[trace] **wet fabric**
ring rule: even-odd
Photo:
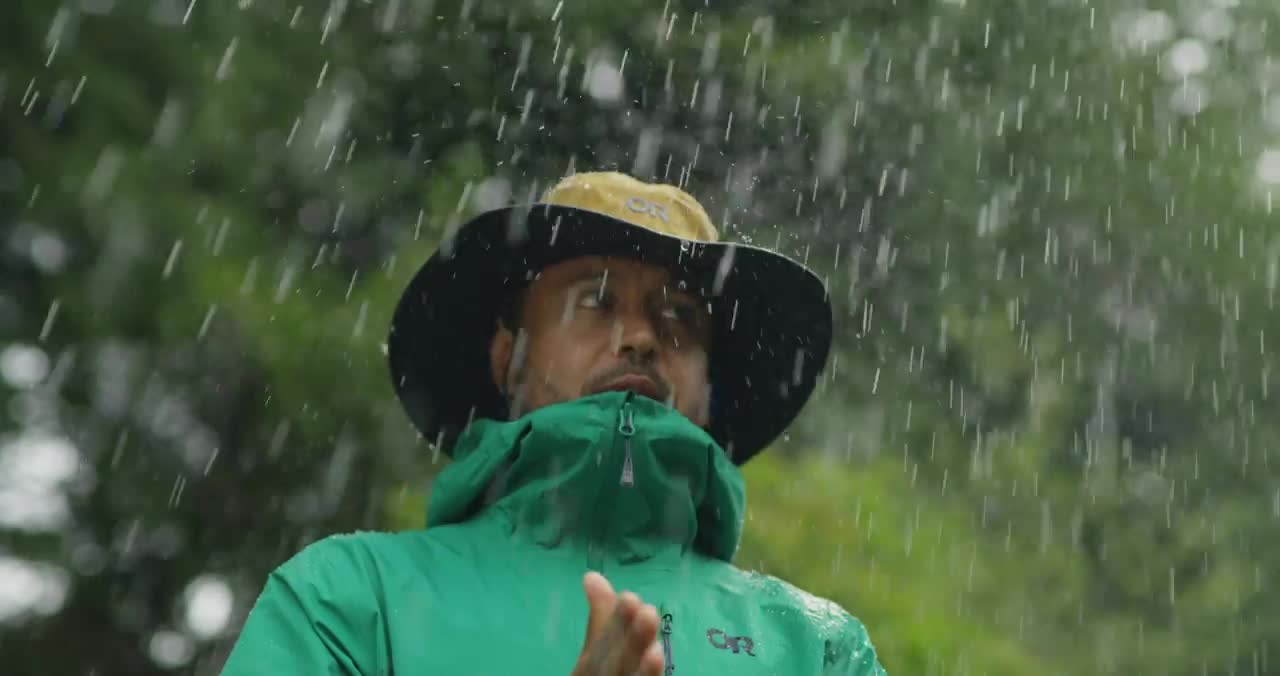
[[[735,674],[838,674],[864,676],[883,674],[864,625],[837,605],[772,577],[738,569],[730,563],[741,536],[745,499],[743,475],[707,433],[660,403],[626,392],[611,392],[541,409],[513,422],[478,420],[460,437],[453,462],[432,484],[427,529],[400,533],[361,533],[331,537],[309,546],[271,574],[226,665],[225,674],[521,674],[566,676],[581,647],[588,610],[580,582],[587,569],[602,572],[619,591],[631,590],[659,609],[668,673],[683,676]]]

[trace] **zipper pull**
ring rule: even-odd
[[[624,436],[625,457],[619,485],[626,486],[634,486],[634,472],[631,447],[631,438],[635,431],[634,421],[631,409],[628,404],[620,412],[619,432]]]
[[[671,636],[672,632],[671,625],[673,618],[672,613],[664,613],[662,617],[661,639],[662,641],[664,664],[663,676],[669,676],[674,672],[675,668],[674,662],[671,653]]]

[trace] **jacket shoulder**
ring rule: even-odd
[[[385,673],[384,651],[378,649],[387,632],[381,576],[384,550],[397,548],[394,537],[371,532],[327,537],[306,547],[271,572],[245,623],[222,673],[243,674]]]
[[[760,597],[773,606],[781,606],[804,617],[806,622],[817,628],[827,630],[843,630],[862,626],[860,622],[835,601],[810,593],[780,578],[767,574],[739,569],[740,573],[747,578]]]
[[[748,571],[726,563],[727,574],[735,577],[744,590],[771,614],[787,618],[803,625],[825,644],[827,665],[846,664],[859,668],[836,673],[882,674],[869,633],[863,622],[835,601],[810,593],[778,577],[753,571]]]
[[[396,533],[369,531],[331,535],[308,545],[279,567],[275,573],[297,581],[319,580],[325,578],[336,578],[349,583],[354,579],[366,578],[372,581],[390,564],[403,557],[411,557],[414,550],[422,545],[423,535],[419,532]]]
[[[379,531],[357,531],[330,535],[308,545],[298,552],[294,558],[333,558],[374,556],[388,551],[405,547],[409,541],[421,535],[420,531],[391,532]]]

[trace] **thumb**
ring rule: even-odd
[[[586,633],[583,646],[585,650],[603,630],[614,611],[617,601],[617,595],[608,580],[602,575],[593,571],[584,575],[583,586],[588,603],[589,611]]]

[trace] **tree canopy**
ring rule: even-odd
[[[643,1],[475,0],[8,1],[0,34],[0,575],[0,649],[7,673],[216,673],[268,571],[310,542],[336,531],[421,528],[432,478],[448,461],[403,418],[386,373],[384,339],[393,304],[418,265],[468,217],[493,206],[532,201],[563,174],[606,168],[686,186],[731,239],[773,247],[808,264],[826,280],[837,315],[836,346],[815,400],[777,447],[748,464],[748,532],[737,562],[836,600],[866,623],[891,674],[1259,674],[1280,671],[1280,485],[1273,352],[1280,329],[1274,306],[1280,271],[1280,5],[1242,0]]]

